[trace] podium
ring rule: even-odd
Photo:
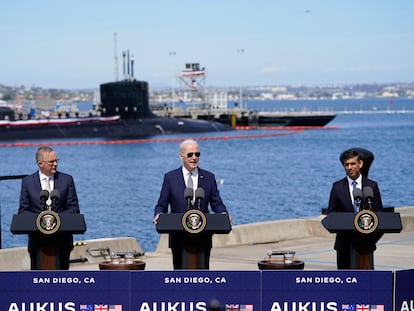
[[[375,249],[377,241],[382,237],[384,233],[397,233],[401,232],[402,228],[401,218],[399,213],[387,212],[379,212],[375,213],[369,210],[362,210],[357,213],[351,213],[340,212],[328,214],[322,221],[322,225],[331,233],[341,234],[351,241],[352,248],[351,253],[351,269],[358,269],[373,270],[374,266],[373,253]]]
[[[82,214],[58,214],[52,211],[44,211],[38,214],[29,213],[13,215],[10,231],[14,234],[29,234],[32,236],[36,236],[36,239],[51,240],[62,234],[83,234],[86,230],[86,223]],[[45,243],[45,245],[41,245],[39,250],[36,270],[57,270],[59,259],[58,251],[54,245]]]
[[[193,209],[183,213],[177,213],[161,214],[156,225],[156,229],[158,233],[168,233],[177,237],[183,242],[183,269],[208,269],[208,263],[209,253],[211,246],[211,238],[213,234],[228,234],[231,230],[231,226],[228,214],[205,214],[199,210]],[[208,251],[208,254],[204,253]]]

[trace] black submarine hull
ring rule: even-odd
[[[99,109],[100,117],[58,118],[54,119],[6,121],[0,121],[0,141],[12,141],[46,139],[95,138],[122,139],[145,138],[157,135],[168,134],[187,134],[194,133],[227,131],[234,130],[231,126],[214,121],[207,121],[183,118],[177,119],[158,117],[149,109],[148,83],[145,81],[127,80],[118,82],[105,83],[100,85],[101,103]]]
[[[38,125],[30,125],[8,126],[0,127],[0,141],[7,141],[32,140],[41,139],[90,138],[124,139],[141,138],[146,138],[157,135],[168,134],[182,134],[206,132],[215,132],[233,130],[229,126],[216,122],[208,122],[196,120],[159,118],[148,118],[139,120],[121,120],[108,122],[104,121],[100,121],[87,123],[82,121],[69,124],[64,124],[54,123]]]

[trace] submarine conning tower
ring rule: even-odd
[[[130,120],[156,117],[149,108],[148,82],[144,81],[130,80],[113,82],[100,85],[101,109],[101,116],[114,116],[119,115],[124,120]]]

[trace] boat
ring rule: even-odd
[[[148,81],[127,80],[100,84],[100,104],[97,110],[98,115],[80,116],[76,114],[73,118],[66,113],[66,117],[61,115],[45,117],[41,119],[33,119],[29,116],[24,120],[21,113],[16,121],[14,109],[8,107],[0,107],[0,141],[12,141],[46,139],[89,138],[125,139],[147,138],[155,135],[227,131],[233,130],[232,126],[212,120],[196,120],[185,118],[166,118],[155,115],[150,109],[148,99]]]
[[[270,125],[271,126],[292,126],[315,127],[321,127],[325,126],[334,119],[337,115],[333,112],[325,111],[300,111],[298,112],[258,112],[256,116],[258,125],[259,124],[262,126]]]
[[[10,108],[2,109],[3,120],[0,120],[0,141],[39,139],[82,138],[100,138],[121,139],[144,138],[162,134],[171,134],[226,131],[232,130],[231,126],[216,121],[196,120],[185,118],[170,118],[158,117],[150,111],[148,101],[148,82],[133,80],[107,83],[100,85],[101,99],[100,116],[74,117],[64,118],[60,117],[35,120],[14,120],[14,113]]]
[[[158,105],[154,104],[154,112],[159,116],[174,118],[185,118],[201,120],[215,121],[235,127],[241,126],[246,127],[282,126],[319,127],[323,127],[333,120],[337,115],[331,111],[316,111],[304,110],[300,111],[274,112],[254,111],[243,106],[243,100],[242,91],[240,88],[239,102],[229,109],[228,105],[227,92],[212,92],[206,89],[205,85],[207,74],[207,70],[198,63],[186,63],[178,78],[179,85],[183,86],[179,92],[178,100],[175,97],[175,91],[172,92],[171,101],[175,104],[169,105]],[[177,108],[176,102],[179,103]]]

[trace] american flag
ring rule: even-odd
[[[96,305],[95,303],[94,307],[94,311],[108,311],[108,305]]]
[[[384,305],[382,304],[378,305],[371,305],[370,307],[370,311],[384,311]]]
[[[228,311],[239,311],[239,304],[226,304],[225,306],[225,310]]]
[[[355,311],[355,305],[351,304],[342,304],[342,311]]]
[[[116,304],[118,305],[109,305],[109,311],[122,311],[122,305],[120,304]]]
[[[93,305],[87,304],[81,304],[79,308],[80,311],[94,311]]]
[[[240,305],[240,311],[253,311],[253,304],[247,304],[245,305]]]
[[[370,305],[358,304],[356,306],[356,311],[370,311]]]

